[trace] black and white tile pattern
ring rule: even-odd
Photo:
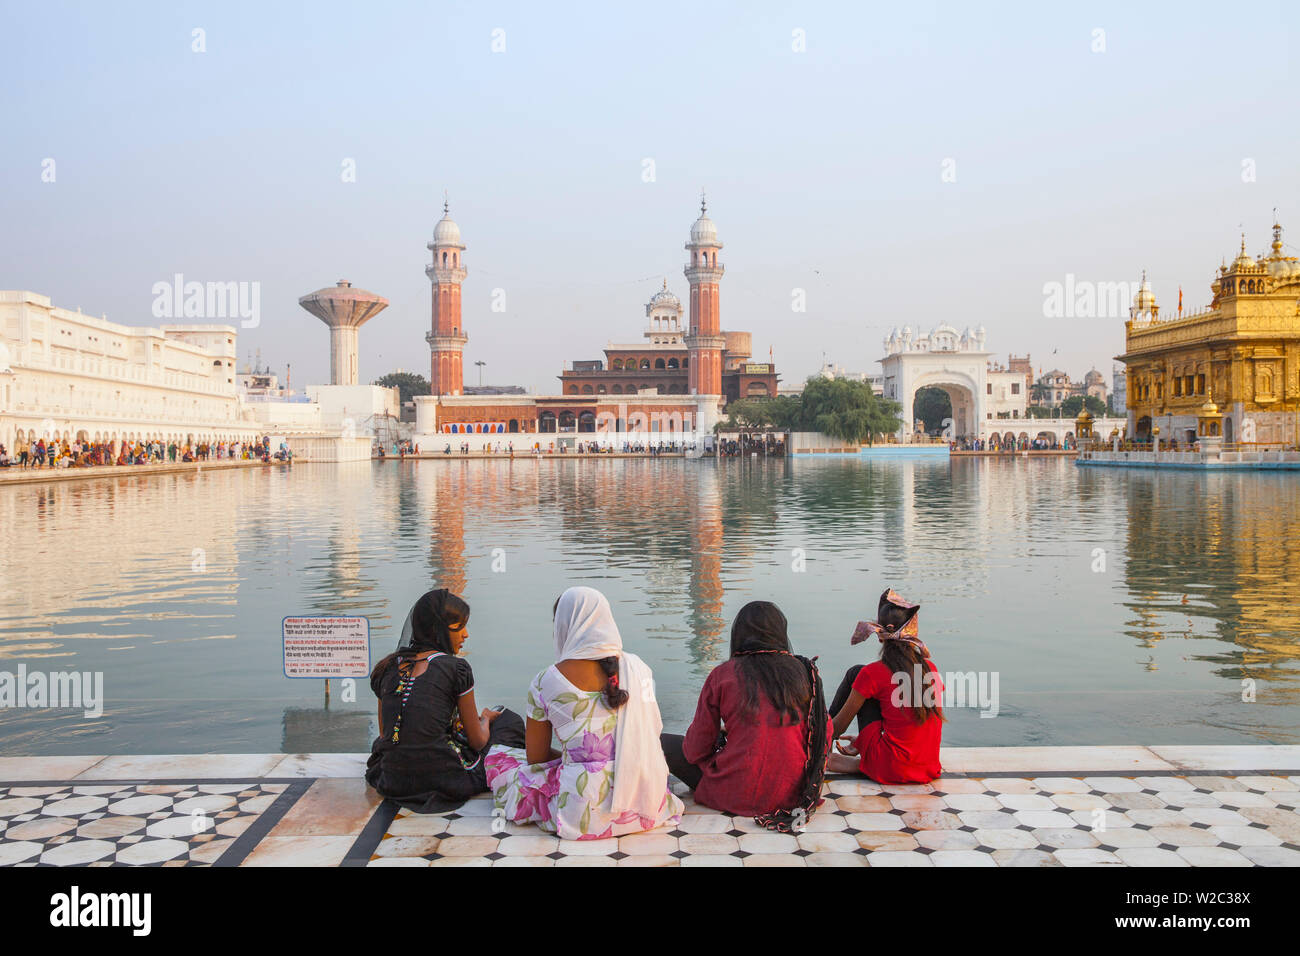
[[[268,813],[274,806],[279,813],[303,784],[259,781],[67,784],[63,783],[0,786],[0,866],[205,866],[235,863],[256,843],[258,824],[271,822]]]

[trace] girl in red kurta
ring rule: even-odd
[[[918,605],[906,601],[890,589],[881,595],[877,621],[860,623],[851,641],[854,645],[876,634],[882,646],[880,661],[849,668],[832,704],[835,737],[844,733],[855,719],[859,733],[847,744],[837,743],[840,753],[829,756],[828,772],[861,773],[883,784],[930,782],[942,773],[939,756],[944,717],[941,706],[943,686],[925,644],[919,639]]]
[[[813,661],[791,654],[785,617],[773,603],[760,601],[747,604],[733,622],[730,659],[717,666],[709,675],[700,694],[696,714],[685,736],[663,734],[661,739],[670,771],[695,791],[695,801],[718,810],[756,817],[768,829],[787,830],[806,821],[819,803],[831,725],[826,711],[820,678]]]
[[[784,614],[769,601],[752,601],[740,611],[732,625],[731,656],[708,674],[687,735],[663,734],[662,743],[669,770],[695,792],[695,801],[711,808],[753,817],[767,829],[787,831],[807,821],[821,802],[831,728],[820,676],[812,660],[792,654]]]

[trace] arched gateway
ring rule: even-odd
[[[978,435],[985,417],[985,401],[988,364],[991,353],[985,350],[986,334],[984,328],[962,332],[946,324],[915,336],[911,328],[896,329],[884,341],[885,357],[879,360],[883,367],[883,397],[900,402],[903,427],[898,436],[900,441],[916,440],[914,406],[916,393],[922,388],[937,387],[947,392],[952,404],[951,438],[973,437]]]

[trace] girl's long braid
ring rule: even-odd
[[[807,759],[797,805],[789,810],[780,809],[753,817],[755,822],[767,829],[787,833],[806,823],[821,803],[821,786],[824,778],[828,743],[826,727],[827,717],[821,678],[815,663],[816,658],[809,659],[783,649],[738,651],[732,656],[743,656],[761,654],[783,654],[793,657],[803,663],[807,671],[810,691],[806,720],[805,748]]]

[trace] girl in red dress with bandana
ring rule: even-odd
[[[858,736],[836,741],[840,753],[829,756],[828,773],[861,773],[882,784],[928,783],[942,774],[939,755],[944,717],[941,706],[943,686],[925,644],[919,639],[918,604],[909,603],[891,589],[881,595],[876,621],[860,622],[850,643],[857,644],[875,635],[881,643],[880,660],[849,668],[831,704],[836,738],[840,738],[856,718]]]

